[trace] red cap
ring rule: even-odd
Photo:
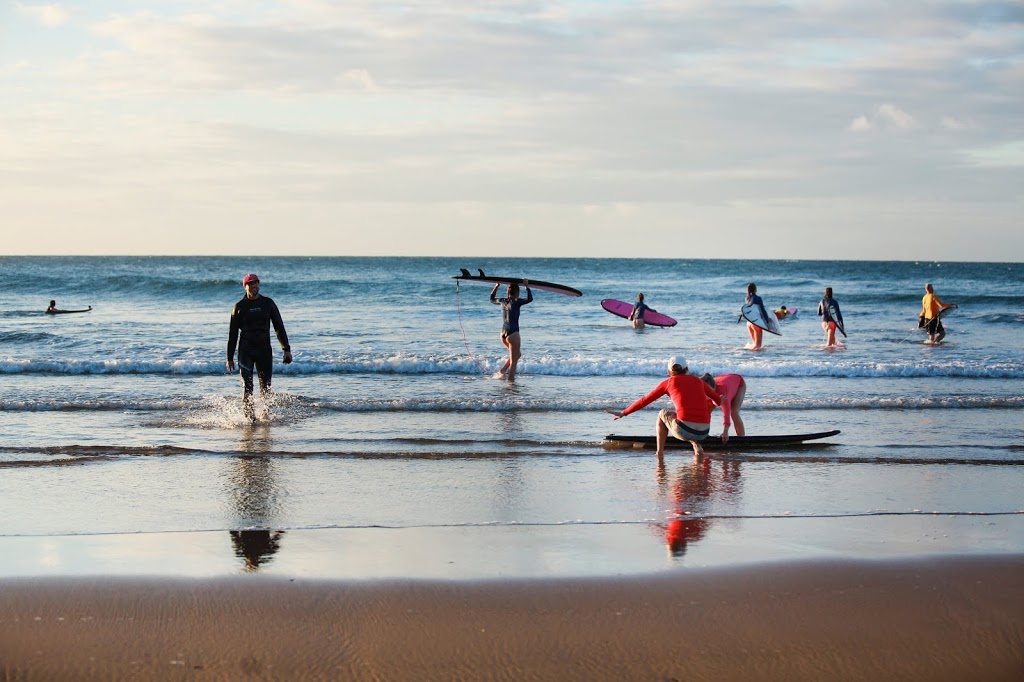
[[[259,279],[257,275],[252,273],[244,275],[242,282],[243,286],[247,285],[254,282],[259,284]]]

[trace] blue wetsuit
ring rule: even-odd
[[[502,336],[507,336],[520,331],[519,326],[519,319],[521,307],[533,301],[532,293],[529,287],[526,287],[527,297],[524,299],[518,298],[496,298],[493,292],[491,295],[490,301],[501,306],[503,319],[502,332]]]
[[[642,320],[645,312],[651,309],[643,302],[638,302],[634,306],[632,311],[628,319],[633,320]]]

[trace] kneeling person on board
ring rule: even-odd
[[[746,391],[746,384],[744,378],[738,374],[724,374],[716,376],[706,373],[701,378],[707,385],[721,395],[721,407],[723,415],[723,430],[720,437],[723,443],[728,442],[728,433],[731,423],[735,423],[735,432],[737,436],[745,436],[745,427],[741,415],[741,410]],[[709,402],[709,409],[713,411],[714,404]]]
[[[945,330],[940,318],[941,311],[951,306],[948,304],[943,304],[935,294],[931,282],[925,285],[926,294],[922,300],[922,310],[921,315],[924,319],[924,326],[929,336],[929,342],[934,344],[941,342],[945,335]]]
[[[235,372],[234,357],[237,343],[239,372],[243,386],[243,409],[246,417],[251,421],[255,421],[255,411],[253,395],[253,372],[257,373],[262,399],[267,400],[271,389],[273,356],[270,338],[271,325],[284,352],[283,361],[286,365],[293,361],[285,327],[278,309],[273,300],[260,294],[260,279],[254,274],[247,274],[242,280],[246,294],[233,308],[231,313],[226,365],[228,372]]]
[[[666,394],[672,399],[675,409],[664,409],[659,412],[656,429],[656,455],[662,459],[669,432],[679,440],[688,441],[692,445],[695,456],[702,456],[704,452],[700,444],[708,435],[710,430],[710,416],[709,401],[718,406],[722,401],[721,396],[698,377],[689,374],[685,358],[678,356],[669,359],[667,367],[669,378],[660,383],[655,389],[620,412],[611,412],[616,420],[644,408]]]
[[[496,283],[490,294],[490,302],[501,306],[503,321],[502,329],[500,337],[503,344],[508,350],[509,356],[499,371],[505,378],[511,381],[515,379],[517,363],[521,356],[521,340],[519,330],[519,320],[521,307],[533,302],[533,296],[527,280],[523,280],[527,295],[525,299],[519,299],[519,284],[508,284],[506,298],[496,298],[496,294],[500,285]]]

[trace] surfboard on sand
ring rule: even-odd
[[[606,311],[620,317],[628,319],[635,305],[614,299],[603,299],[600,304]],[[677,324],[677,320],[649,308],[644,312],[643,319],[645,324],[660,327],[671,327]]]
[[[775,448],[796,446],[808,444],[807,441],[817,441],[840,434],[840,429],[823,432],[799,434],[749,436],[731,436],[725,444],[716,435],[710,435],[700,443],[704,450],[719,450],[757,448]],[[602,445],[608,449],[652,449],[656,447],[656,436],[651,435],[635,436],[610,434],[606,436]],[[670,437],[666,443],[666,448],[691,448],[690,442]],[[810,443],[810,445],[833,445],[830,443]]]
[[[583,296],[582,292],[574,288],[559,284],[538,280],[510,277],[502,277],[486,275],[482,270],[478,269],[478,275],[471,275],[467,269],[462,268],[460,275],[452,276],[452,279],[464,281],[497,284],[517,284],[521,286],[528,285],[532,289],[537,289],[574,297]]]
[[[761,310],[761,306],[744,304],[741,308],[741,312],[742,318],[768,332],[782,336],[776,319],[774,313],[770,313],[767,317],[762,314]]]

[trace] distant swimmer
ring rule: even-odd
[[[784,304],[780,308],[774,311],[775,315],[777,319],[781,320],[785,319],[795,313],[790,311]]]
[[[661,409],[656,424],[656,454],[660,460],[663,456],[666,441],[669,434],[680,440],[690,442],[695,456],[703,456],[704,452],[700,443],[708,436],[710,429],[710,413],[709,402],[718,405],[723,397],[698,377],[689,374],[685,358],[681,355],[669,359],[667,367],[669,378],[663,381],[651,392],[633,403],[620,412],[610,412],[616,420],[642,409],[663,396],[669,395],[676,409]]]
[[[644,293],[637,293],[637,301],[632,311],[627,319],[631,321],[634,328],[641,329],[645,327],[644,314],[646,311],[650,309],[644,302]]]
[[[256,421],[253,393],[253,372],[257,374],[262,398],[266,401],[271,390],[273,355],[270,338],[270,326],[274,328],[277,338],[284,352],[283,362],[288,365],[293,359],[285,327],[277,306],[272,299],[260,295],[260,281],[256,274],[246,274],[242,281],[246,294],[233,308],[231,313],[226,365],[228,372],[235,372],[234,356],[237,344],[239,373],[243,384],[243,409],[246,417],[251,421]]]
[[[737,436],[745,436],[745,427],[741,414],[741,409],[744,401],[746,390],[746,381],[741,375],[732,373],[713,376],[708,372],[701,377],[704,382],[721,396],[721,407],[723,415],[723,430],[720,437],[723,443],[728,442],[728,432],[731,425],[735,423],[735,432]],[[713,403],[709,403],[709,409],[713,410]]]
[[[759,309],[764,320],[768,320],[768,314],[764,307],[762,299],[757,294],[757,288],[755,283],[751,282],[747,287],[746,305],[755,306]],[[762,328],[747,320],[747,328],[752,342],[751,349],[755,351],[760,350],[762,346],[763,331]]]
[[[833,291],[831,287],[826,287],[824,291],[824,297],[819,303],[817,315],[822,317],[822,327],[826,334],[826,347],[830,348],[842,345],[837,342],[835,334],[837,327],[845,336],[843,319],[838,303],[833,297]]]
[[[89,306],[85,309],[71,310],[61,309],[57,308],[55,300],[51,300],[45,314],[60,314],[79,313],[91,311],[91,306]]]
[[[953,307],[953,304],[944,304],[934,293],[933,287],[931,283],[927,283],[925,286],[926,295],[922,298],[922,306],[921,317],[924,323],[923,325],[929,336],[929,343],[936,344],[940,343],[945,336],[945,330],[941,320],[941,312],[947,309]]]
[[[503,299],[496,296],[500,284],[496,284],[489,295],[491,303],[501,306],[503,322],[500,336],[502,344],[508,349],[509,356],[498,373],[510,381],[514,381],[518,362],[521,357],[521,343],[519,321],[521,307],[533,302],[533,296],[527,280],[522,280],[527,294],[525,299],[519,298],[519,284],[508,284],[506,295]]]

